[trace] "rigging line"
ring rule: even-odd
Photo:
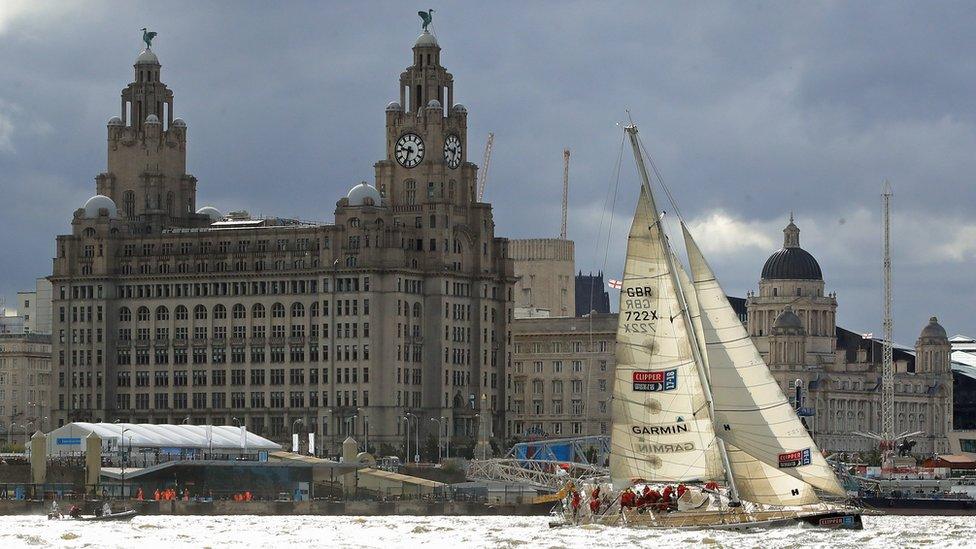
[[[604,246],[604,257],[601,271],[605,274],[612,232],[613,216],[620,176],[620,170],[624,148],[625,136],[622,136],[618,150],[618,157],[611,176],[612,184],[608,184],[608,190],[601,216],[600,229],[597,236],[602,235],[603,220],[608,217],[608,228],[606,244]],[[589,291],[588,332],[588,348],[590,353],[594,352],[593,341],[593,305],[595,289],[591,278]],[[588,396],[590,387],[593,366],[588,359],[586,365],[586,396]],[[588,402],[583,405],[584,413],[584,425],[589,423],[591,415],[591,407]],[[609,217],[607,206],[609,202]]]
[[[640,135],[638,135],[637,138],[639,145],[644,155],[648,161],[661,187],[665,192],[667,197],[677,216],[680,221],[684,221],[679,208],[668,186],[665,184],[663,176],[657,166],[653,159],[647,150]]]

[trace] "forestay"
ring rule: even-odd
[[[616,363],[613,401],[610,472],[615,487],[624,487],[639,479],[666,482],[720,479],[722,473],[706,455],[713,450],[714,433],[675,291],[667,264],[661,228],[650,199],[642,188],[629,237],[621,292],[616,349]]]
[[[815,487],[836,495],[845,495],[833,472],[800,421],[729,303],[725,294],[683,222],[682,227],[699,306],[709,365],[708,373],[713,396],[716,434],[727,443],[777,471],[801,480]],[[758,478],[763,475],[749,474]]]

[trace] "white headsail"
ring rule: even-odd
[[[738,497],[749,502],[776,505],[800,505],[814,503],[819,501],[812,487],[804,482],[786,474],[757,460],[748,454],[729,444],[725,444],[725,449]],[[691,320],[706,372],[708,372],[708,358],[699,306],[695,288],[687,274],[677,260],[673,263],[679,266],[679,281],[684,290]]]
[[[614,485],[620,487],[639,479],[650,481],[682,481],[721,479],[724,471],[716,466],[714,456],[714,431],[692,353],[665,255],[660,223],[648,197],[642,188],[629,237],[620,301],[613,403],[610,470]]]
[[[838,495],[846,495],[833,472],[795,413],[728,301],[714,274],[687,229],[682,222],[682,228],[701,314],[701,319],[708,359],[709,382],[712,390],[716,434],[729,445],[747,454],[778,472],[791,476],[822,490]],[[760,479],[765,475],[753,472],[749,475]],[[741,470],[754,471],[755,467],[744,466]],[[770,485],[774,491],[780,487]],[[796,495],[791,492],[782,496]]]

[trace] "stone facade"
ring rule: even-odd
[[[52,367],[51,362],[51,338],[47,335],[28,333],[24,334],[0,334],[0,421],[3,435],[11,434],[6,439],[24,442],[25,428],[28,435],[38,430],[50,430],[52,417],[51,396]]]
[[[747,296],[747,329],[785,393],[795,403],[798,382],[802,407],[814,414],[802,418],[820,447],[832,451],[866,451],[876,449],[878,443],[855,432],[881,432],[881,396],[882,348],[880,340],[862,336],[836,326],[837,299],[834,293],[827,293],[820,268],[813,256],[799,246],[799,228],[791,221],[784,231],[784,247],[769,258],[764,266],[758,292]],[[923,329],[914,349],[895,349],[895,434],[918,431],[924,432],[912,438],[918,442],[915,451],[920,454],[949,451],[948,436],[952,421],[952,377],[949,358],[950,346],[944,330],[933,317]]]
[[[519,239],[510,241],[509,252],[514,262],[515,275],[517,279],[515,287],[515,296],[516,318],[535,316],[540,312],[552,317],[567,317],[575,315],[574,243],[570,240],[553,239]]]
[[[513,323],[514,351],[512,364],[506,383],[511,392],[506,403],[508,411],[506,432],[509,439],[555,438],[610,434],[610,401],[615,364],[614,354],[618,314],[585,317],[518,319]]]
[[[335,452],[347,433],[369,440],[371,448],[383,443],[402,448],[409,421],[411,438],[435,435],[439,424],[457,449],[472,445],[479,419],[490,413],[493,433],[504,433],[505,369],[508,363],[514,274],[506,239],[496,237],[491,205],[475,200],[476,165],[466,160],[467,108],[453,102],[453,77],[440,64],[440,48],[432,34],[424,33],[413,47],[413,63],[400,75],[400,100],[386,106],[386,157],[375,164],[376,185],[358,184],[336,203],[334,224],[313,224],[281,219],[252,219],[243,211],[224,216],[213,207],[196,208],[196,178],[186,173],[187,124],[174,116],[173,94],[161,81],[160,63],[152,51],[142,51],[135,65],[135,81],[122,91],[122,116],[109,120],[108,170],[96,178],[98,194],[74,214],[71,233],[58,237],[53,275],[53,354],[55,365],[53,412],[59,422],[120,420],[138,423],[243,423],[259,434],[284,442],[294,430],[317,432],[321,451]],[[486,410],[475,409],[480,397]]]

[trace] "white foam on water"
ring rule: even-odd
[[[115,547],[125,549],[203,547],[223,548],[316,547],[395,549],[403,547],[419,547],[425,549],[524,548],[675,547],[737,547],[760,548],[838,547],[861,549],[879,547],[970,547],[976,544],[976,516],[940,517],[864,517],[865,529],[861,531],[831,531],[800,526],[742,533],[713,530],[697,531],[665,531],[592,526],[549,529],[549,517],[428,517],[406,516],[360,517],[297,516],[262,517],[256,516],[140,516],[127,523],[81,523],[70,521],[49,521],[43,516],[0,516],[0,547]]]

